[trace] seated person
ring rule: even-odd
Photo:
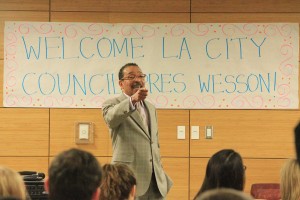
[[[89,152],[73,148],[69,150],[63,152],[56,156],[50,165],[48,173],[49,177],[45,180],[45,188],[49,195],[49,200],[99,200],[101,179],[102,179],[102,170],[100,165],[96,158]]]
[[[206,172],[202,186],[194,199],[196,199],[201,194],[206,191],[211,189],[222,188],[230,188],[238,190],[243,191],[244,187],[245,179],[245,167],[242,160],[240,154],[231,149],[226,149],[219,151],[212,156],[209,160],[206,168]]]
[[[20,174],[13,170],[9,168],[4,166],[0,166],[0,197],[3,198],[13,198],[21,200],[26,200],[26,188],[23,180]]]
[[[281,170],[280,184],[280,188],[281,198],[284,200],[289,200],[300,199],[300,147],[300,121],[295,128],[294,131],[295,144],[297,159],[291,159],[287,161],[286,162],[283,166]]]
[[[300,169],[299,162],[295,159],[291,159],[286,162],[281,170],[281,177],[280,186],[281,198],[284,200],[296,200],[300,199]]]
[[[136,179],[133,172],[132,171],[127,165],[119,163],[115,163],[117,164],[105,164],[103,167],[103,178],[101,186],[101,190],[100,199],[103,200],[134,200],[136,187]]]
[[[233,189],[225,188],[221,188],[219,189],[213,189],[205,192],[198,197],[197,200],[253,200],[253,198],[247,195],[240,191]]]

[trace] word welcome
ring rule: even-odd
[[[120,55],[134,59],[147,57],[147,52],[143,51],[146,39],[142,37],[138,38],[124,38],[120,39],[103,37],[101,38],[86,37],[79,39],[77,45],[74,41],[67,38],[58,36],[56,37],[39,37],[29,41],[24,35],[22,38],[25,55],[28,60],[31,59],[59,59],[63,60],[66,59],[84,59],[88,60],[96,58],[101,59],[118,58]],[[267,39],[266,37],[257,39],[257,38],[240,37],[238,38],[212,38],[205,42],[201,47],[205,52],[207,58],[212,60],[224,57],[229,60],[232,57],[242,59],[246,56],[250,57],[250,54],[245,55],[243,49],[248,48],[253,49],[255,57],[262,57],[262,48]],[[189,38],[184,37],[176,40],[169,39],[162,37],[160,50],[162,59],[182,59],[184,58],[191,59],[196,56],[199,56],[199,52],[192,52],[190,47],[196,41],[190,41]],[[217,51],[215,49],[216,45],[223,47]]]

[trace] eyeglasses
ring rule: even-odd
[[[140,79],[145,79],[146,75],[147,74],[141,74],[139,75],[129,75],[126,77],[124,77],[120,80],[133,80],[137,78]]]

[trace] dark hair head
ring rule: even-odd
[[[300,163],[300,121],[294,129],[295,147],[296,149],[296,154],[299,165]]]
[[[89,152],[73,148],[69,150],[63,152],[56,156],[52,162],[49,169],[49,198],[55,200],[90,200],[92,196],[97,189],[101,183],[102,174],[102,170],[100,165],[96,158]]]
[[[101,186],[100,200],[123,200],[128,199],[129,196],[132,189],[136,184],[136,179],[133,172],[132,171],[127,165],[118,163],[116,164],[105,164],[103,167],[103,180]]]
[[[207,190],[218,188],[230,188],[242,191],[244,187],[245,174],[243,162],[240,154],[231,149],[226,149],[219,151],[212,156],[209,161],[207,165],[205,177],[201,188],[197,195],[197,196]]]
[[[120,68],[118,76],[119,80],[123,80],[122,79],[124,76],[124,69],[130,66],[134,66],[139,67],[136,63],[128,63],[126,64]]]

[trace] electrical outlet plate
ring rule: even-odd
[[[205,138],[208,139],[212,139],[213,137],[213,126],[206,126],[205,129]]]
[[[75,143],[78,144],[90,144],[94,143],[94,126],[92,122],[76,122],[75,125]]]

